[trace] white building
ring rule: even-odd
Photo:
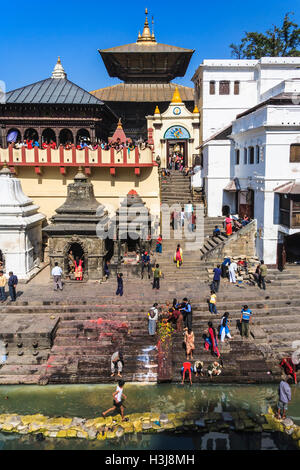
[[[284,245],[289,260],[300,259],[300,83],[300,58],[270,58],[259,61],[265,65],[269,60],[270,68],[263,67],[260,73],[257,88],[260,99],[259,103],[237,116],[226,128],[203,143],[203,166],[202,175],[204,179],[208,216],[219,216],[229,210],[231,214],[249,215],[257,220],[257,255],[269,265],[282,265],[282,251]],[[283,63],[284,59],[286,64],[292,62],[291,70],[282,66],[279,70],[271,64]],[[278,83],[279,71],[291,77]],[[299,69],[294,68],[297,61]],[[216,121],[219,116],[216,111]]]
[[[200,144],[231,123],[237,115],[266,100],[269,96],[270,90],[284,80],[295,78],[300,78],[300,57],[266,57],[258,60],[204,60],[195,73],[192,79],[195,86],[195,101],[200,111],[201,117]]]

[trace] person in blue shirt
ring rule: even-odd
[[[150,257],[147,251],[145,251],[142,256],[141,263],[142,261],[142,268],[141,275],[141,279],[143,279],[144,271],[146,268],[148,272],[148,279],[150,279],[151,269],[150,261]]]
[[[16,275],[14,275],[12,271],[10,272],[9,273],[8,285],[9,289],[9,294],[11,298],[11,301],[16,301],[16,287],[18,283],[18,279]]]
[[[213,232],[213,236],[217,236],[220,235],[221,232],[218,226],[215,226],[215,228]]]
[[[180,308],[180,310],[182,313],[184,321],[184,327],[189,329],[192,330],[192,309],[190,303],[189,303],[187,298],[184,298]]]
[[[252,312],[248,307],[248,305],[244,305],[244,306],[241,311],[241,316],[240,320],[241,326],[241,336],[249,338],[250,332],[249,324],[250,324]]]
[[[212,290],[214,290],[214,292],[218,292],[220,283],[221,276],[221,272],[220,265],[217,265],[217,267],[213,269],[213,273],[214,273]]]

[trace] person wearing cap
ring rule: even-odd
[[[142,266],[141,275],[141,279],[143,279],[144,272],[145,268],[147,269],[148,273],[148,279],[150,279],[151,268],[150,263],[150,257],[147,251],[145,251],[142,256]]]

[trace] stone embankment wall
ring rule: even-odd
[[[209,252],[203,255],[201,259],[215,260],[219,261],[223,259],[225,255],[229,255],[235,257],[246,256],[247,258],[251,258],[256,256],[256,243],[257,229],[256,220],[253,221],[238,231],[233,233],[228,239],[221,243]]]
[[[114,439],[129,433],[154,433],[166,431],[177,433],[191,431],[204,433],[214,431],[225,432],[231,429],[247,432],[279,431],[288,434],[295,440],[300,449],[300,426],[295,425],[290,419],[282,421],[276,419],[270,407],[266,415],[255,415],[244,410],[233,412],[225,412],[221,413],[211,412],[201,416],[187,412],[182,412],[169,414],[153,413],[137,413],[126,416],[127,421],[122,421],[120,415],[90,419],[78,418],[50,418],[40,414],[30,415],[4,414],[0,415],[0,431],[5,432],[24,434],[42,434],[46,437],[57,438],[78,438],[96,440]]]

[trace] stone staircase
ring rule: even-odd
[[[300,294],[297,288],[300,278],[300,266],[292,266],[282,273],[272,273],[275,277],[264,292],[255,287],[237,288],[222,280],[217,299],[218,315],[209,314],[207,302],[209,291],[207,284],[196,279],[162,279],[160,291],[153,290],[150,280],[131,279],[124,287],[124,297],[115,297],[116,282],[113,278],[103,285],[90,283],[90,296],[83,302],[78,287],[72,296],[63,300],[38,302],[31,301],[27,304],[18,300],[14,305],[6,305],[2,307],[0,318],[4,315],[16,316],[20,315],[39,318],[43,315],[48,318],[60,318],[50,353],[46,354],[43,348],[37,347],[38,355],[34,357],[28,353],[21,357],[8,354],[8,362],[0,368],[0,383],[108,383],[117,380],[110,377],[110,356],[117,348],[122,347],[125,359],[124,381],[157,382],[157,352],[155,348],[158,338],[149,337],[147,327],[147,313],[153,302],[164,304],[175,297],[180,300],[185,296],[190,299],[193,309],[193,328],[195,336],[195,359],[203,360],[205,367],[215,359],[204,348],[203,335],[209,321],[213,321],[215,328],[219,326],[221,316],[226,311],[230,311],[232,340],[219,345],[224,367],[221,375],[212,380],[222,383],[246,383],[278,381],[281,373],[278,362],[281,357],[292,354],[293,341],[300,340]],[[182,346],[183,332],[176,332],[173,337],[172,356],[172,381],[177,382],[181,379],[180,369],[186,354]],[[246,302],[252,310],[254,338],[242,341],[237,328],[241,308]],[[208,381],[208,376],[199,378],[199,381]],[[264,333],[256,335],[256,329]],[[282,285],[279,291],[277,281]]]

